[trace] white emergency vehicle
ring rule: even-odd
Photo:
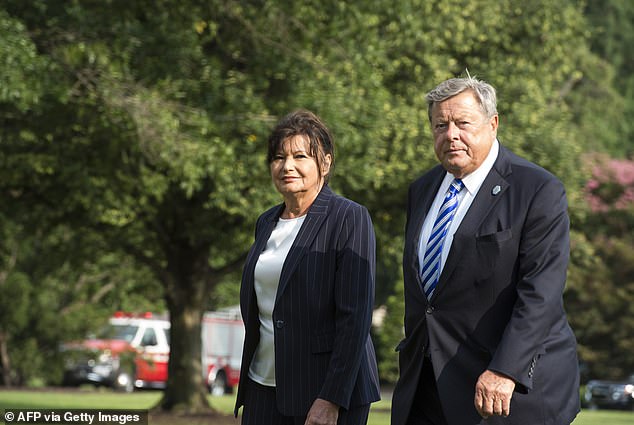
[[[78,385],[87,383],[99,386],[106,386],[130,392],[136,388],[164,388],[167,382],[170,347],[170,323],[166,316],[157,316],[150,313],[136,314],[117,312],[109,320],[109,325],[93,338],[64,344],[65,363],[64,385]],[[201,339],[202,345],[201,355],[203,376],[204,381],[212,394],[219,395],[232,391],[239,381],[241,356],[244,337],[244,328],[238,307],[218,311],[205,313],[202,323]]]

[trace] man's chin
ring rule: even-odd
[[[460,162],[449,161],[444,163],[443,164],[444,168],[450,173],[454,175],[457,178],[461,178],[468,174],[467,169],[467,168],[464,164]]]

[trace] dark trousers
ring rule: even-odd
[[[281,414],[277,408],[275,387],[264,386],[249,379],[247,382],[244,404],[242,415],[242,425],[304,425],[307,416],[286,416]],[[350,410],[340,409],[337,424],[340,425],[366,425],[370,408],[370,404],[352,408]]]
[[[442,409],[431,361],[428,357],[425,357],[422,368],[417,389],[408,418],[407,425],[447,425]]]

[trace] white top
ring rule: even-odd
[[[269,239],[264,250],[260,255],[254,271],[254,284],[259,312],[260,328],[260,340],[252,362],[251,363],[248,376],[254,381],[267,386],[275,386],[275,368],[274,329],[272,315],[283,264],[306,216],[290,219],[284,219],[280,218]]]
[[[440,272],[442,271],[453,241],[453,236],[460,225],[469,208],[498,156],[499,150],[499,143],[496,139],[492,145],[488,155],[480,166],[473,172],[461,179],[466,187],[458,193],[458,206],[454,217],[449,227],[442,249],[440,268]],[[447,172],[425,219],[422,228],[419,243],[419,270],[423,269],[423,260],[427,244],[436,218],[445,196],[449,188],[455,177],[451,173]]]

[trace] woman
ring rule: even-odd
[[[248,255],[243,272],[240,299],[246,333],[235,413],[243,406],[242,425],[310,424],[349,425],[366,424],[370,403],[379,399],[379,387],[374,349],[369,335],[374,297],[375,261],[375,239],[371,218],[364,207],[333,193],[327,184],[334,161],[334,144],[329,130],[314,113],[299,109],[280,120],[270,137],[267,156],[273,183],[284,199],[283,203],[270,209],[260,216],[256,225],[255,241]]]

